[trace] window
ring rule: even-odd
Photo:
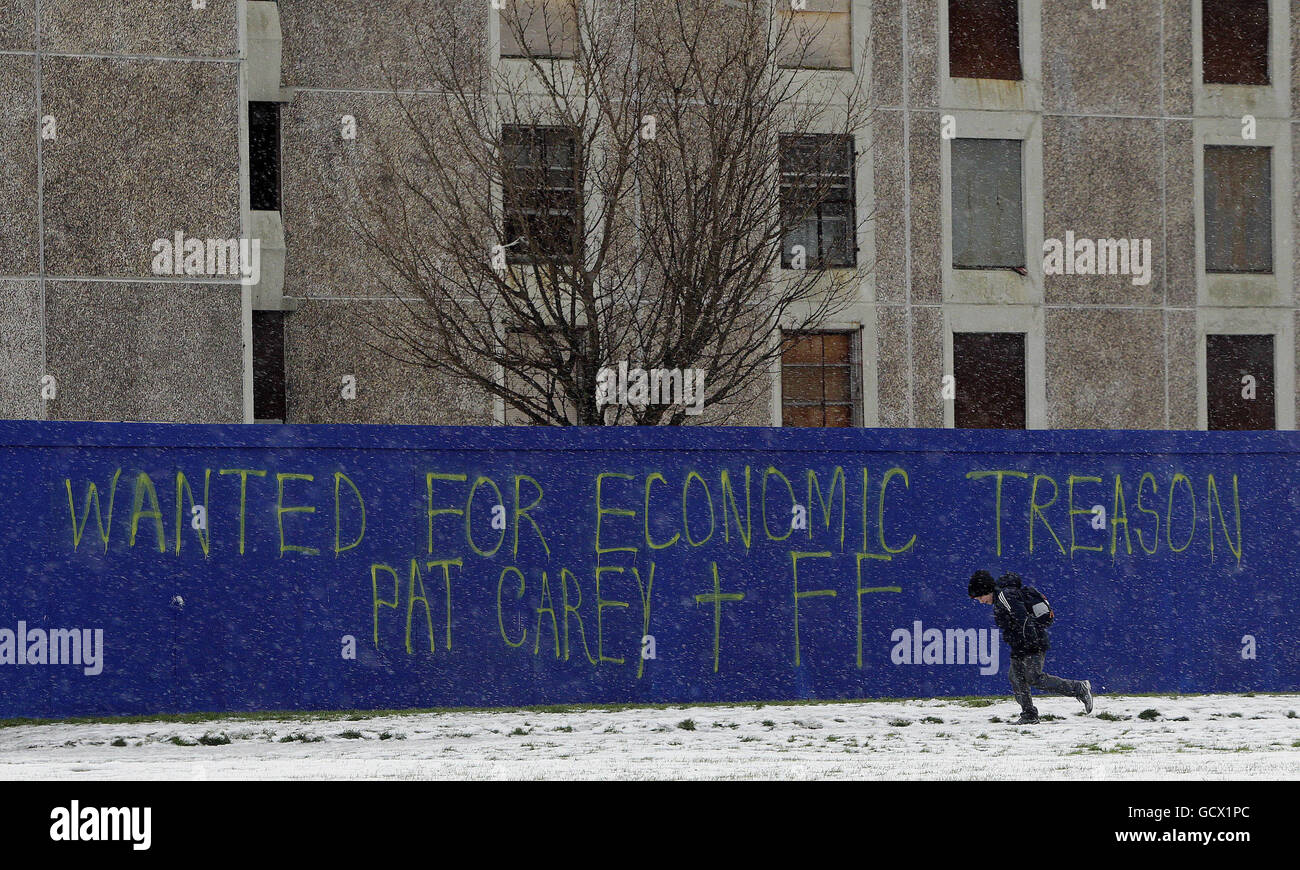
[[[250,181],[250,208],[254,210],[279,210],[281,197],[280,178],[280,103],[249,101],[249,159]]]
[[[787,0],[778,6],[777,28],[780,41],[778,52],[778,65],[787,68],[822,69],[852,69],[850,0],[807,0],[805,9],[795,9]]]
[[[860,412],[860,357],[857,333],[826,332],[786,335],[785,340],[794,339],[783,353],[781,374],[782,400],[782,425],[789,427],[848,427],[861,425]]]
[[[819,134],[815,135],[781,135],[780,140],[780,160],[782,225],[786,230],[782,251],[782,268],[795,268],[796,246],[801,246],[806,257],[805,268],[852,267],[856,262],[856,222],[854,198],[854,152],[852,136]]]
[[[581,181],[575,133],[568,128],[508,126],[502,131],[506,161],[503,190],[507,260],[513,263],[532,262],[534,255],[544,258],[576,258],[580,241],[580,199]]]
[[[503,0],[499,21],[501,57],[574,58],[577,41],[577,15],[575,0]]]
[[[1202,78],[1204,83],[1244,85],[1266,85],[1270,84],[1269,67],[1269,0],[1202,0]]]
[[[948,0],[949,76],[954,77],[1019,80],[1023,78],[1020,56],[1018,17],[1019,13],[1017,0]]]
[[[956,383],[956,397],[954,405],[954,424],[956,428],[1026,429],[1025,390],[1025,335],[1021,333],[953,333],[953,372]]]
[[[253,358],[254,420],[261,422],[285,422],[286,413],[283,312],[257,310],[252,313],[253,335]]]
[[[1022,208],[1022,161],[1020,140],[988,139],[952,139],[951,144],[952,255],[954,268],[980,269],[1025,267],[1026,261]]]
[[[1275,428],[1274,336],[1270,335],[1206,335],[1206,353],[1207,429],[1212,430],[1255,430]]]
[[[1242,272],[1269,273],[1273,272],[1271,150],[1266,147],[1206,146],[1204,156],[1204,197],[1206,245],[1206,271],[1211,272]]]

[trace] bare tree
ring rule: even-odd
[[[850,303],[866,270],[853,241],[866,219],[853,208],[854,143],[861,143],[869,124],[863,80],[856,72],[812,73],[791,68],[816,51],[824,18],[760,0],[499,0],[500,63],[489,63],[488,18],[446,1],[432,19],[409,21],[418,48],[411,59],[429,85],[425,93],[394,92],[403,134],[380,142],[363,158],[350,151],[351,229],[382,266],[383,294],[400,304],[367,316],[376,349],[411,364],[470,382],[504,402],[511,420],[545,425],[680,424],[692,419],[687,408],[658,393],[642,404],[597,404],[599,374],[624,362],[633,368],[706,371],[702,398],[719,421],[758,378],[766,378],[792,336],[826,321]],[[363,182],[367,159],[380,167],[378,184]]]

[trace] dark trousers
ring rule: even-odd
[[[1036,716],[1038,711],[1033,704],[1030,692],[1031,688],[1036,688],[1046,692],[1078,698],[1082,692],[1082,685],[1079,681],[1063,679],[1043,672],[1045,655],[1040,653],[1019,657],[1012,657],[1009,670],[1009,675],[1015,696],[1024,713]]]

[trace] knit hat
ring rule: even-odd
[[[982,569],[976,571],[972,576],[969,582],[968,589],[969,597],[974,598],[994,592],[995,588],[995,583],[993,577],[988,571]]]

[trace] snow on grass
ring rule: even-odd
[[[1054,779],[1300,779],[1300,695],[1207,696],[1099,696],[1092,717],[1069,699],[1045,697],[1037,701],[1044,723],[1029,728],[1009,724],[1020,711],[1008,700],[932,700],[541,711],[451,712],[370,715],[302,714],[276,719],[220,718],[196,722],[151,721],[21,725],[0,728],[0,779]]]

